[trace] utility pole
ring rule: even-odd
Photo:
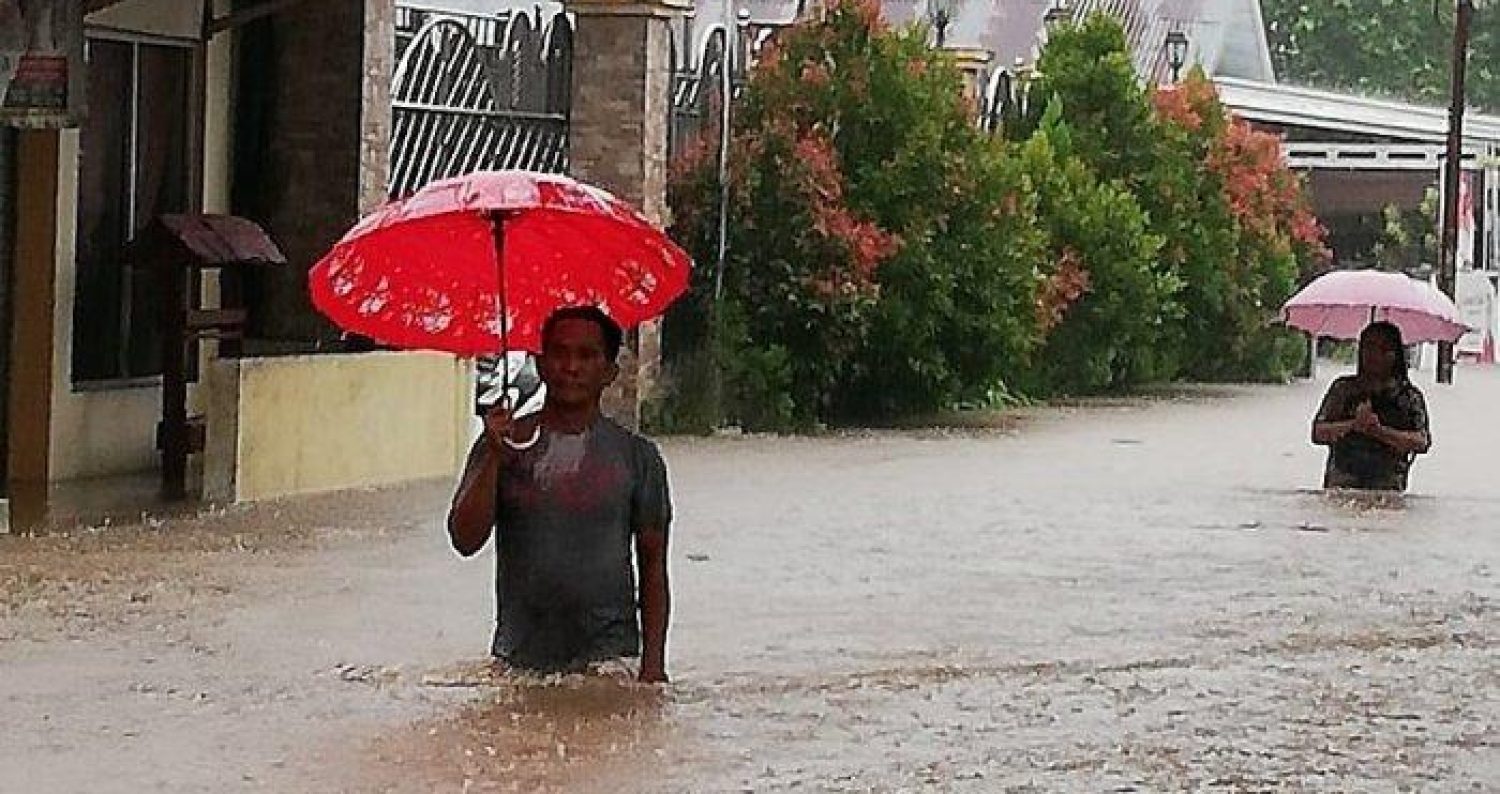
[[[1466,77],[1470,34],[1475,8],[1475,0],[1457,0],[1453,50],[1452,56],[1450,117],[1444,171],[1443,221],[1438,279],[1439,290],[1456,301],[1456,282],[1459,203],[1463,163],[1463,120],[1466,104]],[[1439,344],[1437,367],[1437,382],[1450,385],[1453,380],[1454,351],[1452,343]]]
[[[737,61],[738,34],[732,0],[724,0],[722,7],[724,18],[723,28],[724,40],[720,71],[720,124],[717,158],[717,172],[719,184],[719,195],[716,264],[713,295],[716,319],[722,301],[724,272],[726,267],[728,248],[728,217],[730,188],[728,183],[734,80],[733,72]]]
[[[724,420],[723,360],[721,356],[725,273],[727,267],[730,200],[729,168],[736,64],[744,64],[748,69],[748,52],[741,52],[743,30],[749,23],[748,11],[736,16],[733,7],[734,0],[722,0],[723,48],[719,76],[720,80],[719,135],[717,156],[718,198],[717,239],[712,298],[709,312],[706,342],[709,380],[708,397],[711,408],[710,429],[717,429]]]

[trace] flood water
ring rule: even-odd
[[[1306,441],[1321,384],[1193,392],[1167,398],[1028,410],[998,429],[870,432],[815,439],[731,438],[664,441],[674,489],[672,685],[659,690],[612,678],[519,678],[488,667],[492,559],[458,561],[440,529],[447,484],[300,501],[65,537],[0,539],[0,791],[522,791],[677,792],[800,791],[1500,791],[1500,421],[1500,373],[1460,368],[1455,388],[1421,382],[1434,416],[1435,452],[1415,465],[1409,497],[1378,500],[1318,493],[1323,454]]]

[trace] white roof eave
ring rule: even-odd
[[[1448,113],[1443,109],[1368,98],[1294,86],[1220,77],[1215,79],[1222,101],[1239,115],[1253,120],[1344,132],[1378,135],[1423,142],[1442,142],[1447,137]],[[1471,112],[1465,115],[1465,140],[1472,143],[1500,144],[1500,117]]]

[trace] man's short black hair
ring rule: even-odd
[[[567,320],[583,320],[593,322],[600,328],[604,343],[604,351],[607,359],[612,362],[616,361],[623,342],[623,332],[620,326],[602,310],[595,306],[573,306],[558,309],[552,313],[544,323],[542,334],[543,347],[545,352],[546,343],[558,323]]]

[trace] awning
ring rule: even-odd
[[[206,24],[208,36],[232,29],[305,1],[301,0],[263,0],[257,3],[214,18]],[[86,16],[106,12],[105,16],[114,13],[128,11],[128,6],[140,4],[148,0],[85,0],[83,8]],[[194,0],[169,0],[174,11],[201,19],[203,4]],[[195,33],[192,38],[201,37]]]
[[[1229,78],[1215,78],[1223,103],[1238,115],[1251,121],[1339,132],[1380,136],[1413,142],[1442,144],[1447,138],[1448,110],[1287,85],[1266,83]],[[1471,146],[1500,145],[1500,117],[1470,112],[1464,117],[1465,142]]]

